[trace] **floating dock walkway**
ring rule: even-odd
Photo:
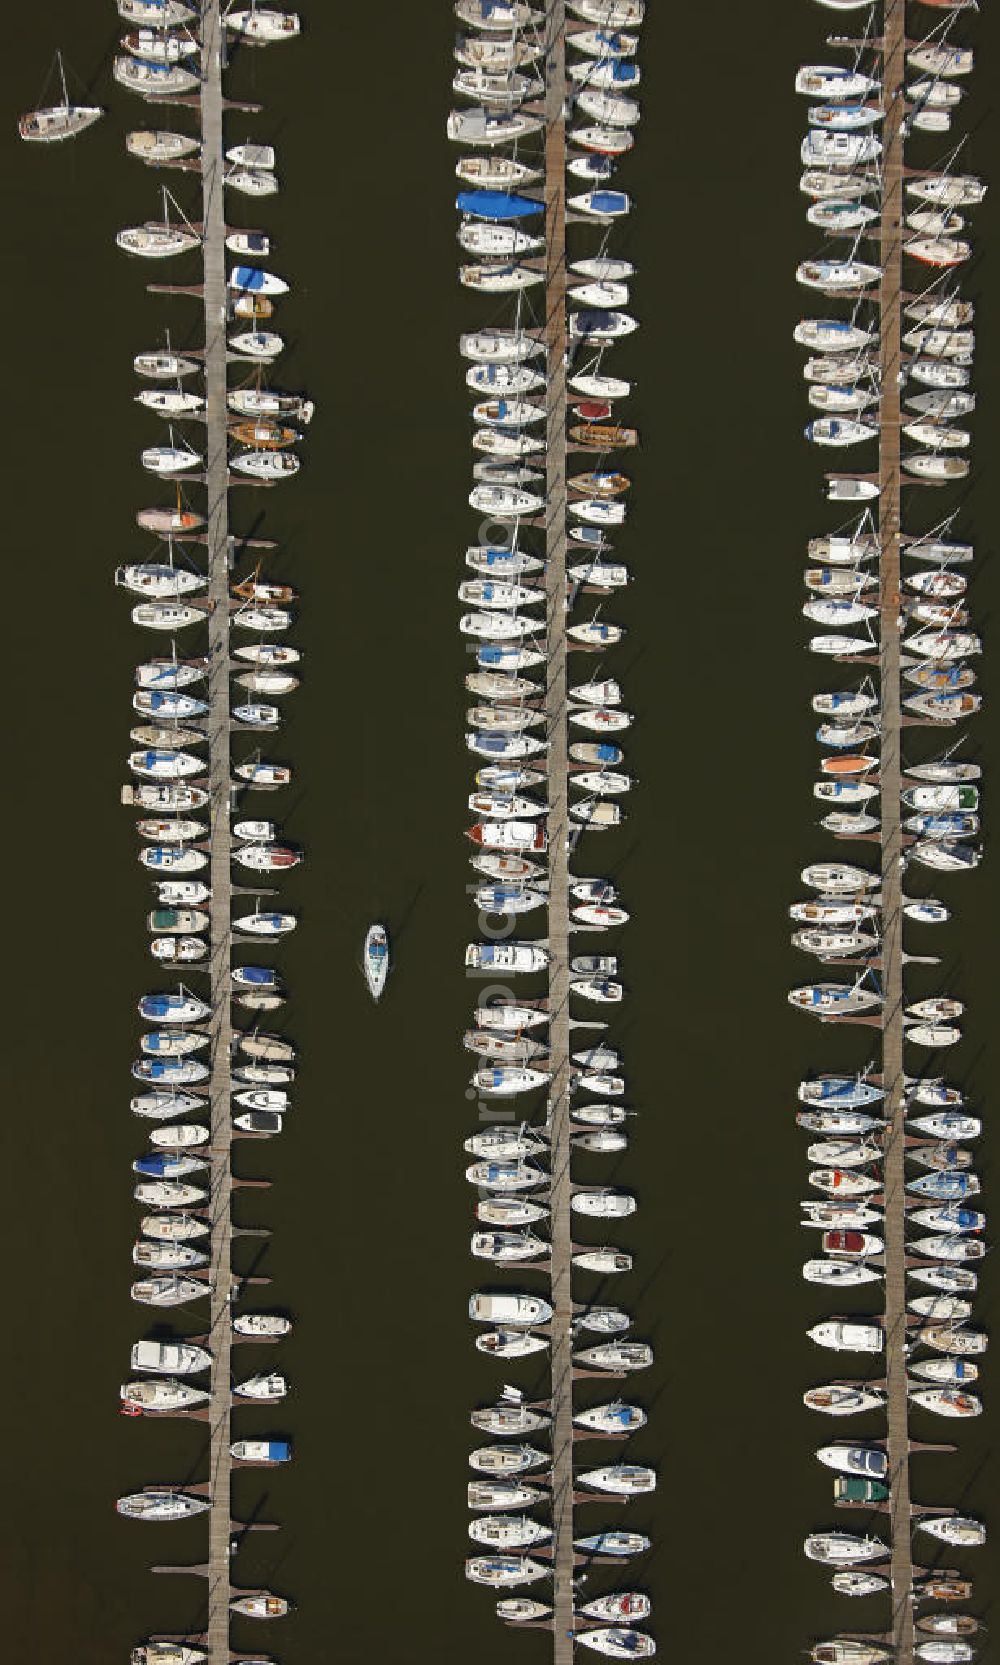
[[[566,200],[565,113],[566,103],[565,0],[553,0],[546,13],[545,56],[545,161],[546,520],[545,527],[547,642],[546,719],[549,795],[549,887],[548,904],[550,1048],[549,1128],[551,1143],[551,1302],[553,1309],[551,1348],[553,1627],[555,1665],[570,1665],[574,1653],[573,1440],[571,1140],[570,1135],[569,915],[569,848],[567,702],[567,535]]]
[[[227,52],[219,0],[202,0],[202,91],[201,102],[206,420],[207,562],[209,585],[209,743],[211,930],[210,960],[211,1042],[211,1307],[210,1496],[208,1564],[208,1649],[212,1662],[228,1662],[230,1654],[231,1404],[232,1168],[231,1071],[232,1039],[230,951],[231,920],[230,809],[230,646],[226,300],[223,109],[222,73]]]
[[[903,847],[901,826],[902,722],[900,669],[902,617],[900,594],[900,393],[903,221],[903,144],[905,57],[905,0],[884,0],[883,81],[886,110],[883,136],[881,221],[879,515],[880,561],[880,636],[879,669],[881,705],[880,792],[882,888],[883,1074],[887,1127],[884,1162],[885,1320],[891,1539],[891,1634],[895,1665],[913,1665],[914,1635],[906,1341],[905,1101],[903,1051]]]

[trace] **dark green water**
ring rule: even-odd
[[[463,653],[455,628],[462,549],[471,538],[467,402],[454,341],[487,313],[455,283],[454,151],[444,141],[453,21],[445,5],[330,18],[316,6],[300,46],[240,59],[229,88],[268,107],[226,131],[277,143],[283,194],[231,217],[267,227],[295,292],[278,321],[290,344],[281,379],[319,400],[300,481],[266,497],[266,528],[283,546],[273,570],[301,587],[306,676],[276,750],[297,764],[287,801],[268,800],[310,857],[286,887],[303,920],[284,957],[304,1066],[285,1137],[239,1156],[243,1172],[273,1176],[274,1191],[238,1199],[238,1219],[275,1229],[260,1264],[298,1324],[281,1356],[295,1390],[285,1409],[242,1413],[241,1433],[291,1433],[297,1460],[288,1474],[238,1477],[235,1509],[283,1523],[239,1553],[237,1578],[288,1591],[300,1610],[263,1645],[290,1662],[545,1659],[550,1639],[502,1633],[487,1594],[464,1584],[468,1411],[499,1385],[474,1351],[463,1307],[478,1279],[466,1252],[472,1205],[462,1177],[468,1065],[458,1043],[476,992],[462,974],[462,946],[477,933],[466,887]],[[641,1118],[622,1162],[578,1171],[637,1189],[641,1212],[613,1235],[638,1261],[622,1297],[658,1358],[633,1392],[653,1413],[634,1455],[659,1465],[659,1492],[620,1517],[656,1541],[643,1567],[663,1654],[772,1664],[840,1624],[879,1628],[883,1609],[835,1604],[824,1574],[802,1560],[801,1537],[835,1517],[812,1447],[847,1430],[805,1413],[800,1392],[828,1371],[803,1334],[824,1304],[799,1278],[805,1141],[793,1126],[794,1085],[806,1068],[863,1063],[866,1031],[831,1035],[787,1011],[784,990],[808,971],[788,947],[785,914],[799,868],[829,846],[814,826],[811,692],[825,676],[801,651],[800,586],[805,540],[837,523],[799,434],[806,410],[791,326],[808,307],[791,274],[818,242],[804,225],[796,156],[805,113],[789,89],[797,63],[825,59],[820,10],[672,12],[655,5],[643,35],[644,127],[620,178],[639,206],[618,246],[642,267],[633,298],[644,329],[614,360],[639,380],[635,503],[620,548],[640,582],[605,612],[630,627],[610,670],[639,718],[628,754],[639,781],[623,831],[592,841],[577,870],[614,873],[634,918],[622,948],[631,997],[616,1026]],[[200,338],[194,302],[146,297],[147,268],[118,254],[113,233],[157,211],[157,177],[123,155],[122,134],[151,113],[109,81],[115,17],[58,2],[24,18],[3,64],[6,118],[8,759],[20,788],[7,855],[8,1346],[4,1376],[4,1657],[47,1664],[120,1662],[138,1635],[199,1624],[201,1585],[149,1577],[151,1561],[197,1559],[202,1528],[146,1529],[116,1519],[113,1497],[144,1482],[201,1477],[202,1429],[119,1419],[116,1392],[144,1317],[127,1299],[135,1218],[128,1167],[144,1138],[127,1109],[137,995],[157,982],[141,925],[148,900],[127,815],[118,808],[138,642],[112,569],[147,547],[131,516],[159,494],[143,482],[137,453],[159,430],[132,406],[131,356],[170,326],[178,343]],[[975,876],[934,886],[961,914],[939,933],[943,985],[971,1002],[967,1038],[949,1067],[983,1109],[998,1066],[994,958],[998,895],[995,856]],[[975,472],[960,526],[978,542],[973,607],[989,644],[996,605],[996,292],[997,202],[975,213],[979,407]],[[76,144],[43,154],[10,139],[15,111],[35,103],[55,43],[113,114]],[[992,1375],[986,1368],[982,1422],[958,1431],[959,1455],[914,1459],[913,1495],[991,1515]],[[989,174],[1000,28],[988,14],[972,30],[980,56],[967,165]],[[372,1010],[355,963],[366,923],[382,915],[393,930],[396,968],[384,1006]],[[987,655],[971,752],[997,768],[996,673]],[[965,1557],[987,1618],[997,1547]],[[978,1315],[988,1322],[997,1279],[985,1271]],[[247,527],[266,495],[247,493],[237,510]],[[914,1437],[948,1438],[948,1424],[914,1422]],[[619,1512],[581,1509],[581,1531]],[[988,1196],[994,1133],[980,1143]],[[419,579],[415,602],[389,587]]]

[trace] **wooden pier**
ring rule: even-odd
[[[565,137],[565,0],[553,0],[546,12],[545,100],[546,440],[547,677],[546,686],[549,798],[549,893],[548,904],[550,1051],[551,1082],[548,1117],[551,1142],[551,1280],[553,1315],[551,1344],[553,1637],[555,1665],[572,1665],[574,1623],[572,1325],[571,1257],[572,1253],[570,1105],[567,686],[566,288]]]
[[[208,1651],[213,1662],[222,1665],[230,1658],[231,1411],[231,1209],[232,1179],[231,1064],[232,1042],[230,955],[231,881],[230,854],[230,655],[228,469],[226,383],[226,302],[223,109],[222,74],[225,61],[225,34],[220,15],[220,0],[202,0],[202,91],[201,95],[206,425],[207,547],[209,590],[209,744],[211,928],[210,964],[211,1034],[211,1304],[210,1497],[208,1563]]]
[[[881,223],[880,358],[881,373],[879,482],[880,592],[880,640],[879,663],[881,707],[880,792],[882,889],[883,1075],[887,1129],[884,1170],[885,1320],[891,1539],[891,1634],[895,1665],[912,1665],[914,1640],[908,1414],[905,1342],[906,1306],[903,967],[903,842],[901,828],[901,718],[900,645],[902,618],[900,595],[900,398],[903,216],[903,140],[905,56],[905,0],[884,0],[883,79],[885,106]]]

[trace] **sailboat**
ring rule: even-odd
[[[388,937],[386,929],[383,924],[375,922],[371,925],[366,934],[363,951],[363,970],[369,991],[375,1001],[380,998],[384,988],[390,964]]]
[[[21,139],[30,142],[52,143],[74,137],[96,122],[104,113],[101,107],[70,104],[61,53],[57,51],[56,56],[63,96],[60,104],[28,112],[19,118],[18,131]]]

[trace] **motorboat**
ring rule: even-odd
[[[650,1548],[650,1539],[644,1534],[615,1530],[606,1531],[574,1539],[574,1549],[596,1556],[628,1557],[644,1553]]]
[[[611,1188],[577,1190],[572,1195],[570,1205],[573,1212],[591,1217],[602,1218],[623,1218],[635,1212],[637,1205],[635,1197],[627,1192]]]
[[[526,1331],[499,1328],[484,1332],[476,1337],[475,1344],[477,1350],[492,1358],[505,1360],[524,1357],[547,1350],[549,1343],[546,1338]]]
[[[151,165],[158,165],[165,162],[172,162],[191,155],[200,149],[200,140],[194,136],[163,130],[136,130],[126,133],[126,152]]]
[[[130,1655],[130,1665],[200,1665],[209,1658],[205,1649],[187,1644],[169,1641],[155,1640],[140,1645],[132,1649]]]
[[[874,1643],[852,1638],[838,1638],[816,1644],[810,1651],[810,1657],[818,1665],[878,1665],[892,1658],[891,1650]],[[841,1494],[835,1490],[835,1497],[839,1499]]]
[[[133,1380],[121,1385],[120,1396],[123,1405],[141,1414],[175,1414],[201,1408],[209,1402],[210,1396],[207,1391],[167,1377],[151,1380]]]
[[[116,82],[147,99],[172,98],[189,94],[199,87],[199,74],[179,64],[160,63],[127,54],[113,59],[113,75]]]
[[[297,13],[280,11],[260,6],[254,0],[249,10],[226,10],[223,17],[224,26],[238,34],[247,45],[265,45],[296,38],[301,32],[301,22]]]
[[[573,1421],[576,1426],[598,1435],[612,1435],[623,1437],[643,1427],[647,1421],[647,1413],[638,1407],[617,1400],[574,1413]]]
[[[139,28],[126,34],[120,41],[121,48],[136,58],[152,63],[173,64],[200,54],[199,42],[189,33],[169,33],[161,28]]]
[[[877,161],[883,149],[878,138],[869,132],[831,131],[820,128],[811,128],[802,141],[800,148],[800,160],[805,169],[822,168],[852,169]]]
[[[981,1119],[952,1112],[916,1117],[908,1125],[916,1131],[937,1138],[977,1138],[982,1130]]]
[[[889,1552],[885,1544],[875,1537],[836,1532],[821,1534],[812,1534],[806,1538],[803,1547],[807,1558],[827,1565],[846,1566],[861,1564],[870,1561],[880,1561],[888,1558]]]
[[[955,1203],[939,1207],[921,1208],[911,1212],[908,1217],[912,1223],[931,1231],[958,1235],[970,1232],[979,1232],[985,1228],[986,1218],[982,1212],[963,1208]]]
[[[987,1531],[985,1524],[970,1517],[958,1515],[931,1517],[919,1516],[915,1523],[917,1529],[935,1537],[940,1541],[955,1547],[974,1547],[983,1545],[986,1541]]]
[[[465,1562],[465,1574],[470,1581],[494,1588],[509,1588],[531,1583],[552,1576],[549,1565],[526,1556],[504,1555],[472,1557]]]
[[[969,1386],[979,1378],[979,1367],[963,1357],[944,1356],[912,1362],[908,1366],[911,1376],[919,1381],[927,1381],[941,1385],[952,1386]]]
[[[471,1414],[471,1425],[481,1431],[496,1435],[523,1435],[549,1426],[551,1418],[546,1414],[540,1414],[517,1399],[505,1400],[496,1405],[475,1410]]]
[[[456,165],[456,176],[466,184],[479,189],[508,189],[535,183],[541,178],[541,171],[507,157],[490,154],[484,156],[462,157]],[[459,62],[467,62],[491,45],[512,59],[515,51],[534,52],[535,48],[524,42],[515,48],[513,43],[491,43],[466,36],[466,57],[461,56],[463,48],[456,48],[456,56]]]
[[[281,1373],[261,1373],[252,1376],[234,1385],[233,1391],[238,1397],[254,1401],[271,1403],[279,1401],[287,1395],[288,1389],[287,1379]]]
[[[885,1344],[884,1332],[881,1325],[851,1322],[844,1320],[827,1320],[811,1327],[806,1333],[817,1345],[833,1350],[874,1354],[882,1352]]]
[[[981,1621],[970,1615],[938,1613],[924,1616],[916,1621],[916,1629],[920,1632],[937,1636],[958,1636],[975,1634],[981,1628]]]
[[[496,1323],[504,1326],[527,1327],[546,1324],[552,1319],[552,1309],[549,1303],[540,1297],[526,1294],[493,1294],[480,1292],[469,1298],[469,1315],[474,1323]]]
[[[467,1487],[467,1499],[470,1510],[507,1510],[526,1507],[541,1501],[545,1494],[540,1487],[528,1483],[517,1477],[501,1477],[471,1481]]]
[[[843,100],[858,99],[876,95],[880,90],[879,82],[858,71],[839,66],[817,65],[806,65],[797,70],[793,89],[798,93],[813,98]]]
[[[287,1599],[266,1591],[250,1592],[230,1601],[230,1611],[247,1618],[256,1619],[271,1619],[286,1616],[291,1610],[291,1604]]]
[[[804,1404],[809,1408],[829,1415],[844,1416],[877,1409],[885,1403],[885,1392],[882,1388],[871,1387],[866,1384],[835,1383],[807,1390],[803,1397]]]
[[[656,1642],[650,1634],[633,1629],[617,1626],[609,1626],[575,1631],[575,1641],[581,1645],[608,1656],[619,1659],[650,1658],[656,1653]]]
[[[483,106],[497,105],[510,108],[530,99],[539,98],[544,92],[544,83],[539,77],[512,69],[494,69],[478,65],[458,69],[452,80],[452,89],[461,96],[480,101]]]
[[[828,1287],[855,1287],[881,1281],[883,1274],[878,1270],[862,1262],[832,1259],[810,1259],[803,1263],[803,1278],[807,1282]]]
[[[604,1369],[618,1373],[631,1372],[651,1367],[653,1360],[653,1350],[647,1343],[622,1340],[615,1340],[586,1348],[573,1354],[573,1363],[587,1368]]]
[[[578,1483],[594,1490],[630,1497],[652,1492],[656,1489],[656,1473],[653,1468],[633,1463],[613,1463],[592,1469],[579,1471],[575,1478]]]
[[[200,240],[197,234],[182,227],[159,224],[150,224],[145,226],[125,228],[116,235],[117,247],[130,254],[153,259],[165,258],[197,248]]]
[[[975,1395],[954,1386],[933,1387],[925,1388],[908,1385],[908,1396],[911,1402],[932,1413],[950,1418],[974,1417],[982,1413],[982,1401]]]
[[[953,1232],[914,1239],[907,1246],[911,1253],[939,1261],[961,1264],[983,1258],[986,1252],[986,1245],[981,1239]]]
[[[292,1449],[290,1443],[283,1440],[239,1440],[232,1443],[230,1449],[232,1459],[237,1462],[251,1464],[262,1467],[273,1467],[291,1461]]]
[[[487,1474],[494,1478],[492,1484],[496,1484],[496,1480],[513,1475],[530,1474],[532,1469],[545,1469],[552,1466],[552,1452],[543,1452],[532,1445],[481,1445],[478,1450],[469,1453],[469,1469],[473,1469],[480,1474]]]
[[[553,1529],[529,1516],[494,1513],[473,1520],[468,1527],[469,1535],[473,1542],[495,1550],[509,1550],[528,1547],[549,1542]]]
[[[476,146],[490,147],[519,141],[540,131],[544,125],[542,119],[517,110],[495,111],[482,104],[467,110],[452,111],[447,118],[446,133],[450,140]]]
[[[162,1522],[186,1519],[209,1510],[211,1505],[209,1497],[196,1495],[179,1490],[150,1487],[141,1492],[120,1497],[116,1501],[116,1511],[125,1518]]]
[[[791,1005],[826,1020],[846,1015],[853,1015],[874,1010],[882,1005],[882,996],[874,991],[863,988],[858,984],[852,985],[834,982],[821,982],[802,986],[789,991],[788,1000]]]

